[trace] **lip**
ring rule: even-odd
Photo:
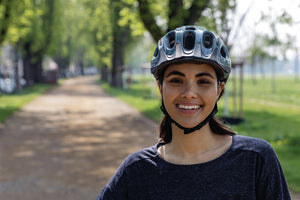
[[[193,114],[199,111],[202,107],[202,105],[190,103],[179,103],[177,104],[176,105],[177,109],[178,108],[181,113],[186,114]]]

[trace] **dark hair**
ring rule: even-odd
[[[172,138],[172,132],[171,123],[172,125],[170,118],[165,115],[161,121],[160,123],[159,130],[159,141],[164,143],[168,143],[171,142]],[[229,127],[224,124],[218,117],[215,116],[211,118],[208,123],[213,133],[221,135],[235,135],[236,133]]]
[[[171,142],[172,138],[172,128],[171,126],[172,122],[170,118],[166,115],[162,118],[162,119],[159,126],[159,141],[164,143],[168,143]],[[221,135],[235,135],[236,133],[229,127],[224,124],[221,120],[221,119],[216,116],[213,116],[208,122],[211,129],[213,133]],[[217,76],[217,80],[221,82],[225,82],[226,84],[227,79],[223,79],[224,75],[222,71],[217,69],[220,69],[215,67],[214,67]],[[163,68],[163,70],[159,73],[158,80],[162,86],[163,83],[163,79],[165,71],[167,67],[167,66]],[[224,88],[219,97],[219,99],[220,99],[224,93]]]

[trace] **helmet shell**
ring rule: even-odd
[[[205,63],[210,65],[217,70],[221,70],[223,74],[226,81],[231,71],[231,62],[228,50],[221,38],[212,32],[208,31],[204,28],[199,26],[183,26],[169,32],[159,40],[151,61],[151,73],[156,77],[154,78],[159,79],[160,73],[163,69],[171,64],[181,62],[188,62]]]

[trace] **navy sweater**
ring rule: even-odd
[[[161,144],[141,150],[128,156],[102,191],[96,200],[289,200],[290,196],[284,175],[277,157],[272,147],[264,140],[237,135],[233,137],[233,143],[229,150],[217,159],[205,163],[190,165],[180,165],[169,163],[162,159],[157,153],[157,149]]]

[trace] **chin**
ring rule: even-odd
[[[192,128],[198,125],[200,122],[192,123],[188,122],[178,121],[174,120],[182,126],[188,128]]]

